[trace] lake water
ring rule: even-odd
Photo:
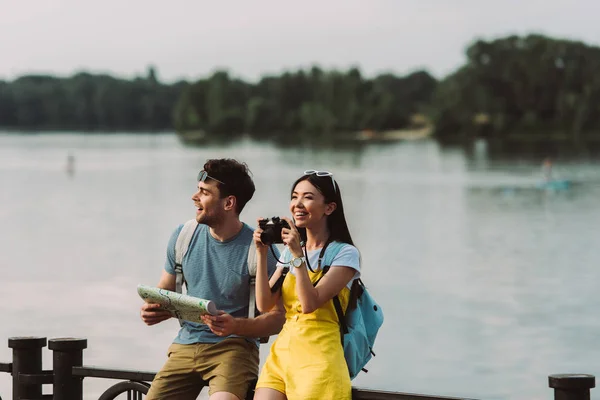
[[[547,386],[548,374],[578,372],[600,375],[599,317],[600,283],[600,164],[585,159],[554,163],[557,176],[580,182],[567,191],[547,191],[534,188],[540,179],[539,159],[494,160],[488,157],[483,146],[468,155],[462,150],[445,150],[432,141],[368,145],[358,149],[285,148],[243,141],[220,147],[184,148],[174,135],[29,135],[1,134],[0,139],[0,246],[3,285],[0,294],[0,362],[10,362],[9,336],[81,337],[89,339],[84,364],[158,371],[179,325],[173,320],[148,328],[139,319],[140,300],[135,291],[137,283],[156,284],[163,266],[167,241],[174,227],[196,214],[191,200],[198,171],[207,158],[232,157],[246,161],[254,174],[257,191],[241,217],[252,225],[258,216],[288,215],[289,185],[306,169],[332,170],[342,189],[350,229],[362,254],[364,279],[384,309],[386,320],[375,345],[376,357],[367,365],[370,372],[355,379],[355,386],[387,390],[488,399],[550,399],[553,393]],[[113,381],[85,378],[86,399],[97,398]],[[10,375],[0,373],[0,397],[11,398]],[[76,158],[73,176],[64,171],[69,151]],[[44,350],[44,369],[51,367],[51,351]],[[263,361],[269,346],[260,347]]]

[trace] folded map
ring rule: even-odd
[[[176,318],[183,320],[199,323],[203,323],[200,317],[207,314],[213,315],[217,315],[217,308],[214,302],[207,300],[155,287],[138,284],[137,291],[140,297],[149,303],[156,303],[161,305],[160,308],[168,311]]]

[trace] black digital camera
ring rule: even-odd
[[[282,228],[290,228],[289,224],[284,220],[283,220],[278,217],[272,217],[271,219],[267,218],[259,221],[259,226],[263,231],[260,238],[262,243],[265,245],[277,244],[278,243],[284,243],[281,236]]]

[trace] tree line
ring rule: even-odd
[[[432,99],[429,112],[435,124],[435,133],[439,138],[447,140],[462,140],[483,136],[499,140],[534,141],[542,139],[569,141],[577,144],[600,140],[600,47],[586,45],[582,42],[554,39],[539,35],[530,35],[525,37],[511,36],[491,41],[478,40],[466,49],[467,61],[463,66],[440,82]]]
[[[23,76],[11,82],[0,81],[0,127],[7,129],[32,130],[121,131],[158,130],[172,129],[172,114],[174,105],[183,91],[190,84],[183,82],[167,85],[158,82],[154,68],[149,68],[147,76],[131,80],[121,79],[106,75],[94,75],[87,73],[79,73],[67,78],[39,75]]]
[[[301,135],[312,136],[350,133],[365,129],[374,130],[387,130],[401,128],[411,124],[411,117],[429,102],[437,83],[431,75],[424,71],[418,71],[403,77],[385,74],[369,79],[363,77],[358,69],[354,68],[347,71],[324,71],[316,66],[307,71],[286,72],[280,76],[264,77],[254,85],[232,77],[226,72],[220,71],[208,78],[199,80],[185,89],[175,108],[174,119],[176,129],[181,132],[209,132],[216,135],[249,133],[254,137],[260,139]]]
[[[317,67],[263,77],[256,82],[247,82],[222,70],[194,82],[160,83],[151,67],[146,76],[128,80],[109,76],[81,73],[65,78],[46,76],[24,76],[9,82],[0,81],[0,128],[47,130],[110,131],[115,130],[138,131],[175,130],[183,134],[213,137],[228,137],[245,134],[260,139],[343,135],[367,130],[376,132],[414,127],[416,115],[426,116],[434,128],[433,133],[444,141],[465,140],[483,136],[496,139],[537,140],[547,138],[581,142],[600,139],[600,48],[580,42],[546,37],[541,35],[510,36],[489,41],[476,40],[466,48],[466,62],[454,72],[439,81],[423,69],[401,77],[389,73],[367,78],[355,67],[345,71],[325,71]]]
[[[182,133],[204,133],[210,136],[233,136],[248,133],[258,138],[298,134],[317,135],[339,132],[352,132],[363,129],[379,130],[394,129],[408,125],[411,117],[429,102],[437,81],[425,71],[418,71],[401,78],[387,73],[368,80],[355,68],[346,71],[324,71],[316,66],[307,71],[286,72],[279,76],[267,76],[252,84],[231,76],[227,71],[218,71],[210,76],[191,83],[184,81],[169,85],[158,82],[154,69],[150,69],[147,77],[141,77],[131,80],[120,79],[109,76],[80,73],[68,78],[35,75],[21,77],[11,82],[0,82],[0,127],[27,130],[76,130],[89,131],[142,130],[161,130],[174,129]]]

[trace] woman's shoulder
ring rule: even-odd
[[[352,268],[357,271],[357,275],[355,275],[355,278],[359,277],[360,265],[360,254],[357,248],[351,244],[345,243],[341,243],[337,242],[339,247],[337,254],[333,258],[330,265],[335,266],[343,266]]]
[[[345,265],[353,267],[358,267],[360,258],[360,254],[357,248],[353,245],[347,243],[339,242],[332,242],[334,245],[336,251],[330,261],[332,265]]]
[[[343,242],[334,241],[329,246],[333,245],[335,246],[339,256],[339,254],[352,255],[359,255],[359,251],[358,248],[351,244]]]

